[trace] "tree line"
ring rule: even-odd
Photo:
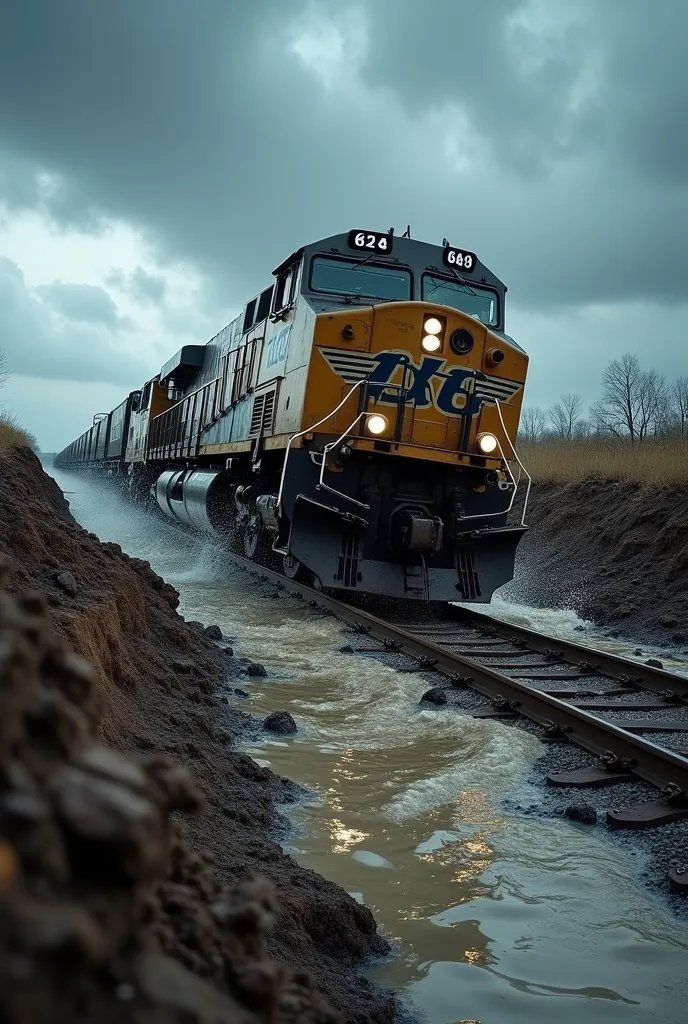
[[[601,381],[601,396],[586,413],[581,396],[575,393],[566,393],[546,411],[539,407],[524,407],[519,428],[520,440],[527,442],[554,440],[571,441],[582,438],[616,438],[632,444],[657,437],[688,439],[688,376],[668,380],[656,370],[643,370],[636,355],[625,354],[618,359],[611,360],[603,371]]]

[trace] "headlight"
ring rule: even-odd
[[[438,335],[442,332],[443,324],[437,317],[429,317],[424,322],[424,330],[427,334],[434,335]]]
[[[387,418],[378,414],[372,414],[367,417],[366,425],[369,432],[375,435],[380,435],[387,429],[388,423]]]
[[[489,454],[494,452],[498,447],[498,440],[496,436],[490,433],[483,433],[478,436],[477,440],[478,446],[484,454]]]
[[[441,340],[437,335],[428,334],[422,338],[421,344],[423,349],[428,352],[434,352],[441,348]]]

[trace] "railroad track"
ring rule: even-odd
[[[688,679],[654,666],[633,661],[499,620],[485,612],[448,605],[441,611],[405,607],[400,615],[385,619],[232,553],[231,558],[248,572],[332,614],[349,625],[354,633],[380,640],[380,647],[347,645],[348,653],[406,654],[412,663],[401,671],[439,673],[448,688],[469,689],[485,697],[485,702],[467,713],[475,717],[508,720],[523,716],[541,725],[545,742],[572,742],[592,754],[590,765],[580,770],[548,774],[549,785],[579,789],[610,786],[638,778],[657,788],[656,799],[607,812],[607,823],[613,829],[651,828],[688,818]],[[688,895],[688,868],[676,867],[668,871],[672,890]]]

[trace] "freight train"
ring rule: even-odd
[[[515,442],[528,363],[527,355],[505,332],[505,286],[472,252],[449,244],[433,245],[393,233],[354,229],[298,248],[273,271],[274,282],[248,302],[239,316],[204,345],[185,345],[159,372],[109,413],[95,415],[92,426],[56,456],[56,465],[67,470],[88,469],[112,477],[134,496],[153,501],[166,516],[184,526],[214,534],[252,560],[278,559],[285,574],[324,589],[429,601],[488,602],[495,589],[512,579],[516,548],[527,527],[508,521],[522,476]]]

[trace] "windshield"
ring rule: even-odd
[[[452,307],[472,315],[488,326],[495,326],[499,323],[498,297],[496,292],[471,284],[464,285],[458,279],[450,279],[434,275],[426,274],[422,278],[422,296],[423,300]]]
[[[311,289],[316,291],[389,300],[409,300],[411,296],[411,276],[408,270],[401,268],[384,266],[367,263],[358,263],[328,258],[315,257],[312,262],[311,273]]]

